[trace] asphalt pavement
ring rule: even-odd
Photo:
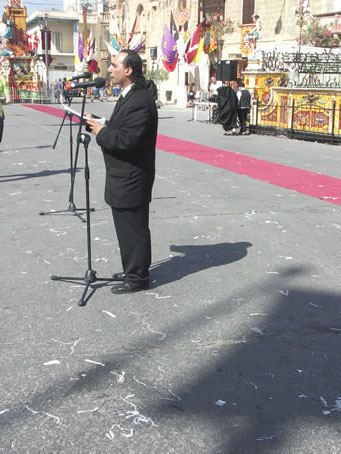
[[[341,333],[341,291],[339,277],[341,269],[341,206],[335,201],[312,196],[290,189],[206,162],[159,149],[157,153],[157,172],[151,212],[153,259],[150,290],[130,295],[111,295],[110,282],[96,281],[87,294],[86,306],[78,307],[88,263],[85,212],[77,211],[78,216],[68,210],[70,183],[69,124],[62,128],[55,151],[51,149],[62,119],[21,105],[7,105],[4,138],[0,145],[2,296],[0,303],[1,330],[0,387],[0,453],[133,454],[281,454],[340,453],[341,387],[340,337]],[[325,175],[341,181],[341,147],[266,136],[224,136],[221,126],[206,122],[206,112],[199,112],[199,122],[191,121],[191,110],[169,105],[159,109],[159,134],[176,140],[184,149],[188,142],[216,148],[224,159],[226,153],[291,167],[311,175]],[[100,150],[92,136],[89,148],[91,226],[91,265],[101,279],[121,270],[119,251],[110,212],[103,199],[105,170]],[[84,149],[80,145],[73,200],[77,208],[85,208]],[[114,104],[97,102],[88,104],[85,110],[109,117]],[[52,281],[51,275],[80,277],[79,282]]]

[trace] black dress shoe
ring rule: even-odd
[[[149,288],[149,282],[137,285],[134,285],[128,282],[125,282],[122,284],[111,287],[111,293],[116,294],[121,294],[132,293],[137,292],[143,290],[148,290]]]
[[[120,273],[115,273],[112,275],[112,279],[115,281],[124,281],[125,277],[125,273],[123,272],[118,272]]]

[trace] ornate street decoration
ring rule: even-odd
[[[270,113],[263,114],[262,112],[261,116],[262,120],[266,122],[272,123],[276,123],[277,122],[278,114],[278,107],[277,105],[273,107],[272,111],[268,112]]]
[[[266,87],[270,87],[274,86],[274,81],[272,77],[269,77],[264,80],[264,84]]]
[[[182,2],[181,3],[177,9],[173,10],[173,14],[174,20],[177,26],[177,27],[185,25],[189,20],[191,15],[191,13],[190,9],[185,6],[187,5],[183,5]]]
[[[320,97],[321,96],[310,93],[308,95],[304,96],[302,96],[302,100],[303,99],[310,104],[313,104],[317,102],[320,98]]]
[[[290,72],[294,71],[304,75],[298,84],[294,81],[289,81],[288,86],[326,88],[341,88],[341,54],[336,54],[330,49],[324,49],[322,53],[316,52],[303,53],[293,52],[279,52],[275,51],[269,52],[262,52],[263,60],[263,68],[267,71],[285,71]]]

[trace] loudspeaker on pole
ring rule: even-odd
[[[236,80],[237,78],[237,60],[219,60],[217,63],[217,80],[222,81],[229,81]]]

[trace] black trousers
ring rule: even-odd
[[[248,108],[238,108],[238,118],[240,123],[241,131],[241,132],[245,132],[247,130],[246,125],[247,117],[249,110]]]
[[[1,144],[3,134],[4,124],[4,119],[2,118],[0,118],[0,142]]]
[[[149,203],[141,207],[125,209],[112,207],[112,212],[118,241],[119,245],[123,270],[126,276],[126,281],[135,284],[142,284],[149,281],[149,269],[151,262],[151,239],[149,227]]]

